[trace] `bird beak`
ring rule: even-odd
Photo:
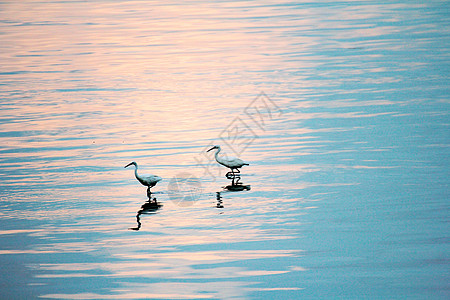
[[[208,152],[214,149],[216,149],[215,145],[214,147],[213,147],[206,151]]]
[[[131,163],[130,163],[123,168],[126,168],[131,165],[133,164]]]

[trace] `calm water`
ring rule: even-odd
[[[293,2],[265,1],[67,1],[0,1],[0,280],[1,298],[88,299],[381,299],[442,299],[450,297],[448,264],[449,132],[449,7],[447,1],[338,1]],[[218,143],[229,156],[239,156],[251,164],[242,168],[242,182],[252,189],[240,192],[224,192],[226,168],[218,166],[206,149]],[[146,204],[146,190],[124,166],[135,159],[140,165],[140,171],[159,175],[165,179],[152,190],[160,206]]]

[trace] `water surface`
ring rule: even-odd
[[[214,4],[204,1],[96,1],[0,1],[0,252],[2,297],[12,298],[77,299],[327,299],[334,298],[439,299],[448,298],[448,221],[449,22],[447,1],[397,1],[384,4],[374,1],[263,2],[247,1],[222,1]],[[242,182],[252,188],[244,192],[225,192],[227,169],[216,164],[208,147],[219,143],[228,156],[239,156],[251,164],[242,168]],[[152,194],[161,206],[147,205],[146,191],[124,166],[134,159],[142,171],[164,177]]]

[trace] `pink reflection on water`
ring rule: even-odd
[[[249,270],[243,267],[218,267],[197,269],[193,265],[239,260],[275,258],[285,256],[296,256],[298,251],[276,251],[266,250],[244,251],[217,251],[165,253],[157,253],[144,257],[127,257],[134,260],[115,263],[79,264],[42,264],[33,266],[43,272],[38,278],[75,278],[82,275],[89,277],[113,277],[118,279],[126,277],[186,279],[210,279],[206,288],[203,284],[201,288],[195,283],[183,283],[175,281],[168,283],[150,283],[146,285],[147,289],[142,295],[153,298],[168,297],[167,291],[173,291],[181,297],[201,298],[203,293],[208,290],[208,296],[217,295],[235,295],[244,296],[248,291],[260,289],[247,287],[253,282],[234,284],[228,280],[225,289],[223,285],[218,286],[211,280],[229,278],[241,278],[257,276],[267,276],[287,273],[294,270]],[[127,298],[131,295],[135,295],[144,287],[140,285],[133,286],[128,283],[115,295],[110,295],[105,298],[114,297]],[[83,294],[69,295],[59,294],[60,298],[70,297],[75,298],[88,296]],[[284,287],[280,289],[299,289],[294,287]],[[98,274],[98,270],[106,271],[106,273]],[[186,287],[180,289],[180,283]],[[132,294],[126,287],[132,288]],[[45,296],[52,298],[51,294]],[[148,262],[149,259],[156,262]],[[278,288],[270,288],[275,291]]]

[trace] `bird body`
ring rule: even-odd
[[[215,158],[218,163],[222,165],[231,169],[232,171],[235,170],[239,173],[238,167],[239,168],[240,168],[245,165],[249,165],[249,164],[238,158],[234,158],[226,159],[222,157],[218,156],[219,152],[221,151],[221,147],[219,146],[215,146],[213,147],[206,152],[208,152],[214,149],[217,149],[215,154]]]
[[[135,167],[135,176],[138,181],[143,185],[148,187],[148,191],[147,189],[148,195],[150,192],[150,188],[154,187],[158,182],[162,180],[162,178],[156,175],[139,175],[137,171],[138,169],[138,164],[134,161],[123,167],[126,168],[131,165],[134,165]]]

